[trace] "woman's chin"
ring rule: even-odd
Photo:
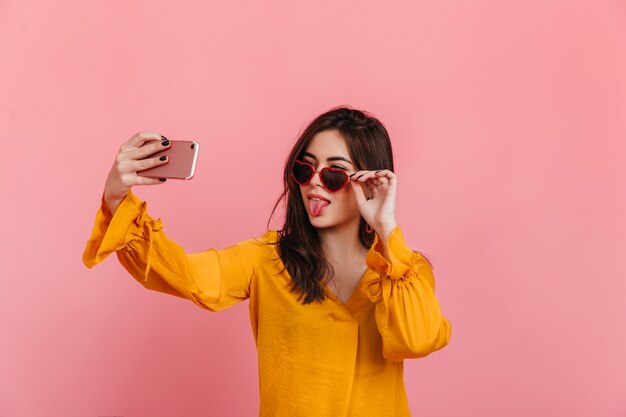
[[[319,229],[327,228],[332,226],[332,223],[327,221],[324,219],[320,219],[319,217],[315,217],[310,215],[309,218],[311,225],[316,228]]]

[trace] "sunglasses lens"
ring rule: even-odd
[[[298,184],[305,184],[310,180],[313,175],[313,168],[309,165],[296,160],[292,172],[293,176],[295,180]]]
[[[324,168],[321,173],[322,177],[322,181],[327,188],[332,191],[336,191],[342,188],[349,179],[347,173],[343,170],[338,169]]]

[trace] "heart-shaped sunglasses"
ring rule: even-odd
[[[332,192],[338,191],[346,185],[349,179],[349,176],[345,170],[337,168],[325,167],[319,171],[322,184],[327,189]],[[308,184],[316,172],[315,168],[311,163],[296,160],[293,166],[291,174],[295,181],[300,185],[304,185]]]

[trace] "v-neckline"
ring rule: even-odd
[[[361,292],[361,289],[364,279],[368,272],[369,268],[367,266],[364,272],[353,289],[350,295],[345,303],[332,291],[328,285],[325,286],[324,290],[327,295],[343,307],[348,308],[346,309],[351,310],[347,307],[351,304],[354,297]]]

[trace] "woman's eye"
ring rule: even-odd
[[[332,169],[333,168],[344,170],[348,170],[345,167],[337,165],[332,165]]]

